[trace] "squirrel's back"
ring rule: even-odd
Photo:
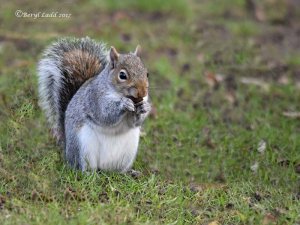
[[[64,142],[64,117],[67,106],[73,96],[83,83],[101,72],[105,67],[108,62],[107,56],[108,52],[104,43],[98,43],[87,37],[82,39],[70,38],[61,39],[49,46],[45,51],[42,58],[38,64],[38,73],[39,89],[40,105],[46,114],[48,121],[52,127],[53,133],[59,142]]]

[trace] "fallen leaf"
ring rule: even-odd
[[[264,12],[262,8],[260,7],[256,7],[255,14],[255,16],[257,20],[262,22],[266,20],[266,17]]]
[[[232,105],[235,105],[237,102],[237,100],[235,92],[231,91],[227,91],[225,94],[225,96],[224,96],[227,101]]]
[[[123,21],[127,19],[130,19],[130,16],[126,13],[122,11],[118,11],[114,13],[112,17],[113,17],[113,20],[117,22],[117,21],[121,21],[121,20]]]
[[[300,112],[283,112],[283,115],[290,118],[300,118]]]
[[[290,83],[288,82],[290,82],[288,77],[286,76],[282,76],[278,79],[278,83],[281,84],[286,85]]]
[[[226,75],[212,72],[210,71],[206,71],[204,75],[205,75],[206,81],[208,85],[216,89],[219,87],[220,83],[224,82],[224,81],[228,80]]]
[[[257,151],[261,153],[264,153],[266,148],[266,142],[263,140],[261,140],[258,145]]]
[[[258,86],[262,88],[266,91],[269,91],[270,87],[270,85],[264,81],[260,79],[245,77],[243,78],[242,79],[241,77],[240,82],[244,84],[248,84]]]
[[[259,167],[259,163],[257,162],[254,163],[254,164],[250,166],[250,169],[254,172],[256,172],[257,171]]]
[[[264,22],[266,19],[265,13],[262,7],[253,0],[246,0],[246,7],[249,12],[257,21]]]
[[[205,75],[206,81],[209,86],[214,89],[217,89],[219,86],[219,82],[216,77],[216,74],[212,72],[206,72]]]
[[[202,53],[198,53],[200,54],[197,54],[196,58],[198,62],[203,63],[204,61],[204,54]]]
[[[267,213],[264,217],[263,221],[262,222],[263,225],[276,224],[276,222],[277,220],[275,216],[270,213]]]
[[[209,225],[219,225],[218,221],[213,221],[208,224]]]

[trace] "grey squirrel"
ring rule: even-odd
[[[137,154],[141,125],[151,110],[151,106],[148,99],[148,72],[140,57],[141,49],[139,44],[134,53],[120,54],[113,46],[108,51],[105,44],[86,37],[81,39],[73,38],[65,38],[57,41],[47,48],[38,64],[39,102],[51,126],[54,135],[64,148],[64,156],[69,165],[80,170],[111,170],[125,172],[130,169]]]

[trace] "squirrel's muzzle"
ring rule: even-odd
[[[142,84],[143,85],[138,85],[135,87],[130,88],[129,93],[130,96],[128,96],[134,103],[138,103],[144,100],[142,99],[148,95],[148,90],[147,86]]]

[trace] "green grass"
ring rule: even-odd
[[[300,144],[300,118],[285,117],[283,112],[300,112],[299,70],[299,47],[295,25],[300,20],[297,16],[283,25],[279,23],[272,24],[276,1],[258,5],[265,6],[265,21],[256,22],[247,11],[245,2],[241,0],[187,1],[180,0],[172,1],[85,1],[74,4],[51,1],[41,3],[15,0],[4,3],[5,12],[0,14],[0,21],[5,21],[0,33],[0,217],[0,224],[217,224],[300,224],[299,186]],[[142,45],[144,61],[150,72],[150,95],[157,113],[147,120],[144,126],[145,135],[141,138],[138,156],[133,168],[142,173],[138,178],[129,175],[105,172],[83,174],[67,167],[61,156],[60,150],[51,136],[44,117],[38,105],[36,70],[36,64],[43,49],[58,37],[67,36],[81,37],[86,35],[114,46],[122,52],[132,51],[138,43]],[[38,11],[72,13],[71,19],[16,18],[13,13],[18,9],[30,12]],[[258,152],[260,141],[267,143],[264,152]],[[281,9],[279,17],[283,18],[287,9]]]

